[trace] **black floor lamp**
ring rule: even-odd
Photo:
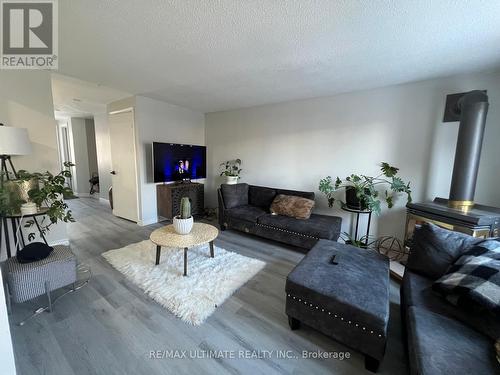
[[[3,188],[4,182],[10,180],[10,175],[11,173],[17,179],[18,175],[10,156],[17,155],[26,155],[31,153],[31,144],[26,128],[7,127],[0,123],[0,159],[1,163],[0,176],[0,188]],[[9,233],[7,218],[0,213],[0,250],[2,246],[2,231],[5,239],[5,245],[8,256],[10,256]],[[9,166],[11,171],[10,173],[8,168]],[[15,231],[13,225],[13,233]]]

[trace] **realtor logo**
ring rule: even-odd
[[[0,67],[4,69],[57,69],[58,40],[57,35],[57,0],[0,0],[2,25]]]

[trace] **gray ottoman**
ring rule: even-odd
[[[7,272],[7,279],[11,300],[16,303],[21,303],[39,296],[76,282],[77,273],[76,269],[77,261],[75,256],[67,246],[57,245],[47,258],[30,263],[18,263],[16,256],[6,260],[5,265]]]
[[[360,249],[352,246],[321,239],[287,277],[286,286],[286,311],[291,329],[300,328],[300,321],[312,327],[365,355],[365,368],[375,372],[385,352],[389,314],[389,262],[386,257],[371,250]]]

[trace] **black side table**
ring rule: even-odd
[[[0,223],[0,245],[2,242],[2,230],[5,237],[5,242],[8,259],[12,256],[11,251],[10,240],[10,236],[8,222],[9,220],[11,225],[12,230],[12,234],[13,246],[19,245],[13,250],[16,252],[26,245],[25,243],[24,236],[22,230],[23,226],[22,225],[21,219],[32,218],[42,239],[44,243],[48,245],[47,241],[39,223],[37,217],[46,215],[49,209],[45,207],[43,207],[38,210],[38,212],[33,214],[22,215],[18,213],[2,217]],[[19,227],[20,234],[20,241],[18,244],[17,237],[17,228]]]
[[[368,246],[369,236],[370,227],[371,223],[372,211],[370,210],[360,210],[347,207],[349,206],[343,205],[341,209],[348,212],[356,214],[356,223],[354,239],[357,241],[358,239],[358,235],[359,221],[360,215],[368,214],[368,221],[367,228],[366,232],[365,245]]]

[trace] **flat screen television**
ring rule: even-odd
[[[154,182],[170,182],[206,178],[206,146],[201,146],[166,143],[153,142],[153,166]]]

